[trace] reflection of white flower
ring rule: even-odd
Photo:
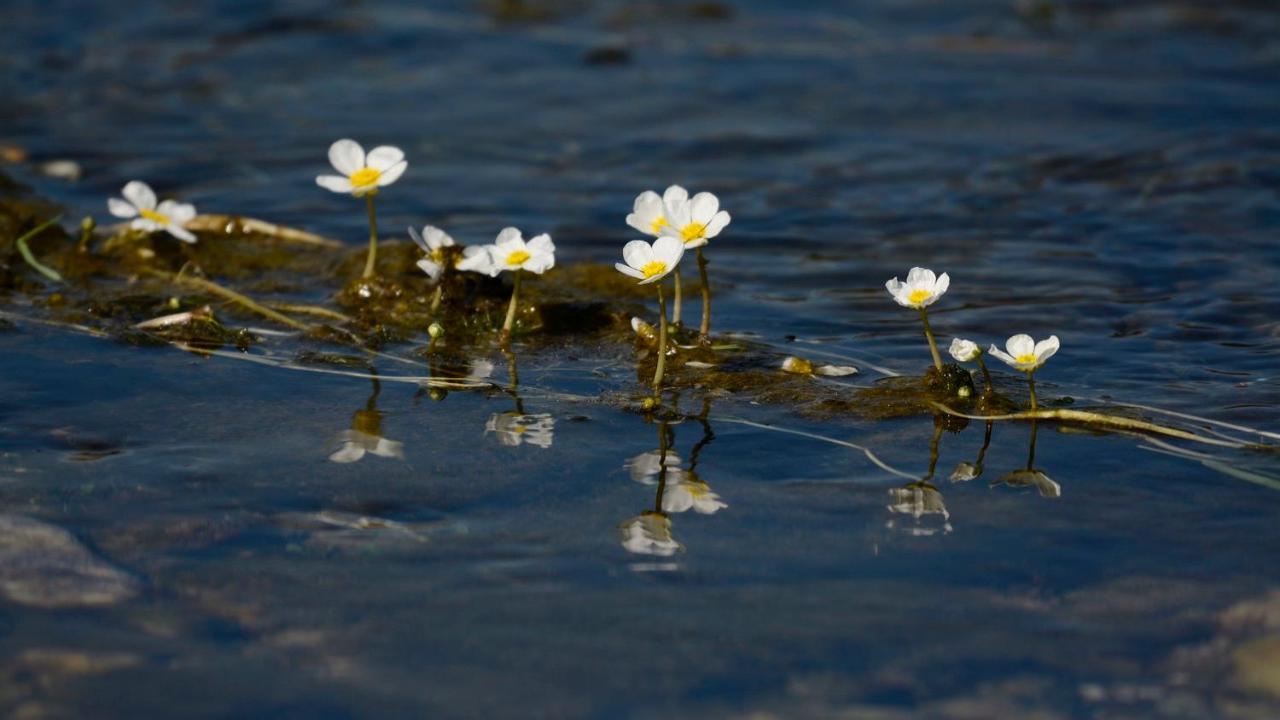
[[[508,412],[491,415],[486,425],[486,432],[495,432],[501,443],[508,446],[518,446],[525,443],[548,449],[552,444],[555,419],[549,414],[523,414]]]
[[[628,469],[631,479],[636,482],[647,485],[657,484],[657,475],[665,468],[667,479],[679,479],[681,458],[675,452],[668,450],[663,457],[661,450],[652,450],[635,456],[627,461],[624,466]]]
[[[408,233],[416,244],[425,252],[427,256],[417,261],[416,265],[427,274],[433,282],[438,280],[445,267],[447,248],[455,246],[453,238],[439,228],[432,226],[425,226],[420,234],[415,228],[408,228]]]
[[[662,235],[674,237],[680,239],[688,250],[706,245],[710,239],[716,237],[729,223],[731,219],[729,213],[719,210],[719,200],[713,193],[701,192],[690,198],[686,190],[679,186],[670,186],[664,194],[663,200],[666,223],[659,229]]]
[[[157,198],[151,187],[143,182],[134,180],[125,185],[122,191],[125,200],[114,198],[108,199],[108,207],[111,214],[119,218],[132,219],[130,225],[132,229],[148,232],[163,230],[178,239],[188,243],[195,243],[198,239],[184,227],[196,215],[195,206],[166,199],[157,205]]]
[[[969,362],[974,360],[980,355],[981,351],[980,347],[975,343],[967,339],[953,338],[949,350],[950,355],[958,362]]]
[[[677,239],[669,237],[660,237],[652,243],[641,240],[634,240],[627,243],[623,249],[624,263],[615,263],[615,267],[619,272],[640,280],[640,285],[660,281],[677,267],[684,252],[684,245]]]
[[[922,309],[932,304],[946,292],[949,286],[949,277],[946,272],[936,277],[933,271],[915,266],[909,271],[906,282],[899,281],[896,277],[886,282],[886,288],[891,294],[896,302],[902,306],[917,309]]]
[[[395,146],[379,146],[370,151],[367,155],[360,144],[350,139],[340,139],[332,144],[329,150],[329,161],[341,175],[322,175],[315,178],[318,185],[334,192],[348,194],[359,197],[374,193],[398,180],[408,166],[403,151]]]
[[[681,550],[682,546],[672,537],[670,519],[663,514],[650,511],[629,520],[618,526],[622,545],[630,553],[668,557]]]
[[[951,482],[966,482],[974,479],[978,477],[982,474],[983,470],[982,466],[966,462],[960,462],[950,476]]]
[[[887,507],[891,512],[910,515],[918,519],[923,516],[936,514],[942,516],[944,520],[949,518],[949,513],[945,507],[941,494],[936,488],[922,483],[914,483],[901,487],[889,489],[892,504]]]
[[[403,459],[403,442],[389,440],[378,435],[369,434],[356,429],[349,429],[340,434],[338,439],[342,441],[342,446],[328,457],[330,461],[338,463],[348,463],[355,462],[361,459],[368,453],[381,457],[388,458]]]
[[[1061,488],[1059,484],[1051,479],[1042,471],[1033,469],[1013,471],[1002,476],[992,484],[1002,484],[1012,487],[1035,487],[1041,496],[1047,498],[1059,498],[1061,494]]]
[[[669,513],[681,513],[691,509],[700,514],[709,515],[729,507],[707,484],[686,471],[677,482],[672,483],[670,477],[664,489],[662,500],[662,511]]]
[[[989,349],[989,353],[1017,370],[1024,372],[1032,372],[1037,369],[1058,351],[1060,344],[1059,340],[1055,334],[1037,343],[1031,336],[1024,334],[1019,334],[1011,337],[1007,340],[1006,346],[1007,352],[1000,350],[993,344]]]

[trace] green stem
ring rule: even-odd
[[[374,277],[375,271],[378,236],[375,203],[375,192],[371,192],[366,195],[367,211],[370,231],[369,240],[369,247],[362,277],[366,279]]]
[[[706,268],[708,263],[701,246],[697,250],[697,262],[700,274],[702,301],[703,305],[700,329],[700,340],[705,343],[710,340],[711,300],[708,276]]]
[[[674,297],[672,305],[672,316],[671,320],[674,327],[681,324],[682,312],[682,283],[679,271],[677,270],[673,273],[674,279]]]
[[[656,398],[660,396],[662,379],[664,374],[667,343],[667,320],[665,299],[661,282],[656,284],[657,289],[659,316],[659,336],[657,350],[657,359],[653,385]]]
[[[521,287],[522,271],[516,269],[512,294],[502,330],[501,335],[501,341],[505,343],[509,340],[514,324],[518,301],[519,292]]]
[[[1029,384],[1031,410],[1035,411],[1038,407],[1035,389],[1034,374],[1033,371],[1027,373]]]
[[[430,311],[433,316],[437,311],[442,300],[443,284],[444,277],[442,275],[440,282],[437,283],[430,306]]]
[[[930,350],[935,368],[940,372],[942,371],[942,362],[928,318],[926,309],[921,307],[920,312],[925,334]]]
[[[262,305],[242,294],[224,287],[213,282],[196,277],[179,275],[157,270],[144,270],[146,274],[165,279],[175,284],[184,285],[202,290],[222,297],[238,304],[252,312],[299,331],[308,331],[312,329],[309,325],[302,323]]]
[[[40,263],[34,256],[27,243],[28,240],[33,238],[60,220],[62,216],[56,216],[38,225],[34,228],[21,236],[15,241],[15,245],[28,265],[47,278],[56,282],[62,282],[62,277],[58,272]]]
[[[993,391],[993,382],[991,376],[980,351],[976,359],[984,378],[985,384],[985,390],[984,395],[990,395]]]

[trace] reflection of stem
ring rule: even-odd
[[[663,512],[662,503],[666,481],[666,459],[670,444],[671,430],[667,421],[660,421],[658,425],[659,443],[659,469],[658,486],[656,494],[654,511],[661,514]]]
[[[939,450],[940,440],[944,427],[942,422],[935,421],[934,425],[933,434],[930,443],[930,458],[927,474],[921,479],[926,481],[930,479],[934,476],[939,458]],[[937,420],[941,420],[941,416],[937,416]]]
[[[655,396],[659,396],[661,392],[661,385],[664,373],[667,343],[667,320],[665,298],[660,280],[656,285],[657,291],[659,314],[659,337],[657,351],[657,360],[653,384]]]
[[[1038,429],[1036,420],[1032,420],[1031,423],[1030,435],[1029,452],[1027,464],[1027,469],[1029,470],[1033,469],[1036,446],[1037,434]]]
[[[367,279],[374,276],[377,253],[377,243],[378,239],[376,214],[375,205],[375,199],[376,192],[369,192],[366,196],[368,218],[370,231],[369,240],[369,247],[366,260],[366,264],[363,273],[363,278]]]
[[[984,458],[989,446],[991,439],[994,423],[992,420],[985,423],[985,431],[983,444],[974,463],[975,467],[981,468],[983,464]]]
[[[366,410],[371,411],[376,411],[377,400],[381,391],[381,385],[377,375],[376,368],[371,367],[369,371],[372,385],[372,392],[366,403]]]
[[[984,378],[985,386],[984,396],[990,395],[993,391],[993,382],[991,376],[980,351],[976,359]]]
[[[694,445],[690,453],[690,465],[689,470],[692,471],[696,469],[698,462],[699,455],[703,448],[715,439],[715,435],[708,419],[710,408],[710,398],[704,397],[702,411],[697,418],[703,429],[703,435],[699,442]]]
[[[519,292],[521,287],[522,271],[517,269],[514,274],[514,282],[512,294],[500,338],[501,342],[505,343],[509,340],[513,327],[516,314]]]
[[[708,263],[701,246],[697,250],[697,262],[700,276],[702,300],[703,305],[700,329],[700,340],[705,343],[709,341],[711,310],[711,298],[707,270]]]
[[[928,318],[926,309],[921,306],[920,313],[926,338],[931,352],[933,363],[936,369],[941,373],[942,367],[942,362]]]
[[[671,321],[674,327],[681,325],[682,311],[682,283],[680,274],[678,269],[673,273],[674,283],[674,289]]]

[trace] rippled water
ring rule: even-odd
[[[509,394],[454,392],[436,403],[412,384],[297,372],[168,350],[130,348],[52,327],[22,323],[0,335],[0,489],[10,541],[0,540],[0,702],[23,716],[506,717],[1272,717],[1279,711],[1280,603],[1275,593],[1280,464],[1264,455],[1191,447],[1206,457],[1173,456],[1138,438],[1038,430],[1033,464],[1052,482],[1019,487],[990,482],[1028,465],[1029,426],[996,425],[979,479],[952,482],[955,466],[978,458],[984,427],[936,434],[930,418],[817,420],[732,398],[684,399],[690,418],[667,428],[682,469],[661,486],[632,459],[659,448],[662,427],[591,399],[635,387],[629,350],[589,347],[521,356],[521,413]],[[929,362],[914,315],[889,302],[882,282],[917,263],[951,273],[952,289],[933,315],[937,332],[992,342],[1018,331],[1061,336],[1063,349],[1038,376],[1042,397],[1139,403],[1277,431],[1280,186],[1280,14],[1264,2],[545,2],[529,18],[501,23],[479,3],[167,3],[138,8],[22,0],[6,3],[0,141],[26,148],[34,159],[75,158],[86,174],[72,185],[15,165],[5,170],[78,218],[137,177],[208,212],[242,213],[362,243],[360,207],[314,186],[329,142],[342,135],[405,147],[411,168],[380,200],[384,229],[431,222],[475,243],[507,224],[554,234],[561,264],[615,260],[635,193],[675,182],[717,193],[735,221],[710,249],[718,326],[812,358],[851,357],[865,386],[885,371],[915,374]],[[349,429],[387,438],[354,463],[330,462]],[[931,478],[937,490],[909,490],[893,471]],[[855,449],[794,433],[812,433],[870,448],[888,470]]]

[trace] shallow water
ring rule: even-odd
[[[1038,430],[1034,461],[1058,491],[990,484],[1027,464],[1029,426],[996,425],[980,479],[953,483],[957,463],[974,461],[983,442],[982,423],[940,435],[932,480],[947,510],[918,516],[895,511],[893,490],[930,472],[931,418],[817,420],[733,396],[713,398],[705,424],[694,417],[670,426],[675,450],[727,507],[708,513],[670,512],[674,554],[641,555],[624,550],[619,526],[682,495],[680,486],[634,481],[626,462],[659,446],[660,427],[596,400],[636,389],[630,350],[586,346],[557,351],[518,347],[523,413],[551,416],[509,446],[488,422],[516,409],[505,392],[452,392],[440,401],[386,376],[381,383],[135,347],[23,321],[0,335],[0,496],[6,513],[68,531],[93,554],[89,568],[67,564],[68,549],[0,544],[0,702],[29,717],[1272,717],[1280,710],[1275,549],[1280,546],[1280,463],[1270,456],[1182,445],[1207,459],[1158,453],[1167,448],[1127,436]],[[674,181],[715,192],[735,217],[710,249],[719,331],[749,333],[785,352],[857,365],[862,373],[839,381],[869,386],[875,369],[917,374],[929,362],[913,313],[897,308],[882,283],[917,263],[949,272],[953,288],[935,310],[939,334],[983,342],[1022,332],[1059,334],[1064,348],[1038,377],[1042,398],[1096,403],[1100,397],[1279,431],[1280,15],[1263,3],[543,3],[547,17],[502,24],[471,3],[314,3],[289,8],[212,2],[139,8],[135,13],[49,1],[9,3],[0,140],[29,149],[34,161],[72,157],[86,177],[71,185],[35,174],[30,165],[4,168],[69,215],[104,214],[104,199],[140,177],[207,212],[235,212],[362,243],[364,216],[357,204],[314,187],[326,146],[343,135],[406,149],[410,168],[381,198],[381,222],[388,235],[410,224],[440,224],[464,242],[487,241],[504,224],[555,236],[561,264],[611,261],[629,237],[623,218],[637,192]],[[404,456],[330,462],[339,434],[381,412],[380,431]],[[56,604],[55,578],[99,592],[82,603]],[[781,430],[813,433],[870,448],[890,471],[854,449]],[[0,310],[28,316],[27,300],[12,297]],[[690,393],[680,408],[692,417],[703,409]],[[382,374],[422,370],[387,362]]]

